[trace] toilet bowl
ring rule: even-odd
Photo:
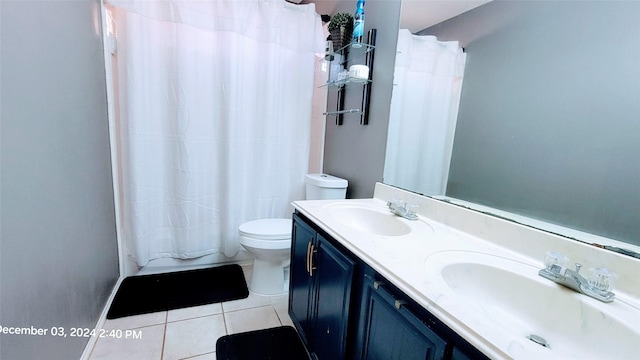
[[[290,256],[292,219],[257,219],[244,223],[239,228],[239,242],[245,249],[255,256],[254,265],[249,285],[249,289],[253,292],[260,295],[275,295],[285,293],[288,289],[288,269]]]
[[[254,266],[249,284],[249,291],[261,295],[276,295],[288,292],[289,268],[291,243],[292,219],[271,218],[249,221],[239,226],[239,242],[246,250],[255,256]],[[333,199],[344,199],[348,183],[347,180],[324,174],[307,174],[306,179],[306,200]]]

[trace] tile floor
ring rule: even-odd
[[[292,324],[287,312],[288,296],[261,296],[251,293],[248,298],[240,300],[128,317],[105,321],[103,328],[111,330],[132,330],[132,334],[141,335],[142,338],[98,339],[90,355],[90,360],[176,360],[180,359],[207,360],[216,360],[215,347],[217,339],[225,335],[260,329]],[[251,275],[251,266],[243,266],[247,282]]]

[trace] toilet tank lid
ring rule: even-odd
[[[266,239],[286,239],[291,237],[292,225],[292,219],[285,219],[287,218],[277,219],[272,218],[270,219],[262,219],[245,222],[239,226],[239,231],[241,235]]]
[[[306,183],[312,185],[325,188],[346,188],[348,185],[348,180],[340,178],[330,175],[320,173],[318,174],[306,174]]]

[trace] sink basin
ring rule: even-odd
[[[495,327],[491,332],[499,332],[501,337],[509,342],[508,348],[509,356],[516,358],[552,358],[575,359],[634,359],[640,352],[640,310],[618,299],[611,303],[607,304],[574,292],[539,276],[537,267],[502,257],[481,253],[461,251],[446,251],[434,254],[426,260],[426,268],[429,279],[444,292],[444,296],[468,310],[464,316],[482,324]]]
[[[411,227],[406,223],[408,220],[402,219],[388,212],[382,212],[378,210],[364,207],[352,206],[336,206],[331,208],[331,214],[338,223],[357,231],[373,235],[388,236],[400,236],[405,235],[411,232]]]

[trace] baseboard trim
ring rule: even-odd
[[[94,329],[98,330],[102,328],[106,319],[106,316],[120,284],[124,278],[123,276],[120,276],[112,290],[110,295],[103,309]],[[88,341],[80,358],[80,360],[89,360],[90,356],[97,341],[97,336],[91,336]]]

